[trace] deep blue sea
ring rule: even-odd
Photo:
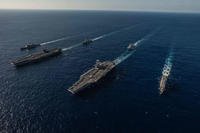
[[[200,133],[200,124],[200,14],[151,13],[135,12],[117,12],[95,11],[50,11],[0,10],[0,132],[3,133],[190,133]],[[102,61],[109,60],[114,60],[124,53],[129,43],[135,43],[139,41],[140,44],[132,55],[118,65],[111,75],[109,75],[103,83],[79,95],[72,95],[67,89],[80,78],[78,77],[92,67],[97,59]],[[45,48],[62,48],[66,50],[61,55],[39,63],[20,68],[16,68],[9,62],[19,57],[39,51]],[[168,82],[168,90],[166,94],[161,96],[159,94],[159,81],[166,58],[169,56],[171,48],[173,51],[172,70]],[[43,43],[44,45],[31,51],[20,51],[20,49],[26,42],[39,43]],[[86,38],[97,38],[92,45],[86,47],[77,44]]]

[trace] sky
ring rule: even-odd
[[[89,10],[119,10],[138,11],[157,11],[178,12],[200,12],[200,0],[0,0],[0,9],[68,9]]]

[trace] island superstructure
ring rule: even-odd
[[[36,53],[28,55],[29,56],[25,56],[17,59],[11,62],[13,64],[18,67],[23,66],[28,64],[33,63],[39,62],[45,59],[58,55],[62,53],[62,50],[59,48],[55,48],[53,49],[49,49],[51,50],[45,49],[41,52]]]

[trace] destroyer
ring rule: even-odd
[[[41,52],[32,54],[27,56],[16,59],[17,60],[12,61],[12,65],[13,64],[18,67],[21,66],[26,65],[31,63],[35,63],[48,58],[51,57],[58,55],[62,53],[62,50],[58,48],[53,49],[49,50],[46,49]]]
[[[131,51],[135,49],[136,48],[136,44],[129,44],[127,48],[128,51]]]
[[[163,70],[162,75],[160,82],[160,86],[159,91],[160,89],[160,95],[162,95],[166,90],[166,85],[168,78],[170,74],[171,68],[169,66],[165,66]]]
[[[91,39],[87,39],[89,38],[85,39],[82,43],[84,45],[88,45],[92,43],[94,41]]]
[[[74,94],[80,92],[80,91],[90,87],[96,84],[102,79],[110,72],[114,69],[116,65],[115,63],[111,61],[107,61],[101,62],[97,60],[97,61],[93,68],[86,72],[85,74],[81,75],[79,80],[72,86],[67,90]]]
[[[26,45],[23,47],[19,49],[23,50],[30,50],[35,48],[41,46],[40,44],[32,44],[30,43]]]

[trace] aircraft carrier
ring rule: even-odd
[[[87,88],[93,87],[95,85],[109,74],[117,65],[117,64],[114,59],[114,61],[107,61],[101,62],[98,60],[97,59],[96,63],[93,68],[92,68],[88,71],[82,75],[81,75],[79,80],[71,86],[68,90],[69,91],[73,94],[79,93],[81,91]],[[136,45],[134,44],[128,44],[130,45],[126,48],[128,53],[125,54],[129,54],[129,52],[133,51],[136,47]]]
[[[26,65],[32,63],[36,63],[48,58],[58,55],[62,53],[62,50],[59,48],[54,48],[56,49],[52,49],[48,50],[46,49],[41,52],[36,53],[23,57],[17,59],[11,62],[13,64],[18,67]]]
[[[107,61],[101,62],[97,60],[97,61],[93,68],[88,71],[82,75],[81,75],[79,80],[68,89],[68,91],[69,91],[73,94],[75,94],[87,88],[91,87],[96,84],[102,79],[110,72],[115,68],[116,64],[112,61]]]

